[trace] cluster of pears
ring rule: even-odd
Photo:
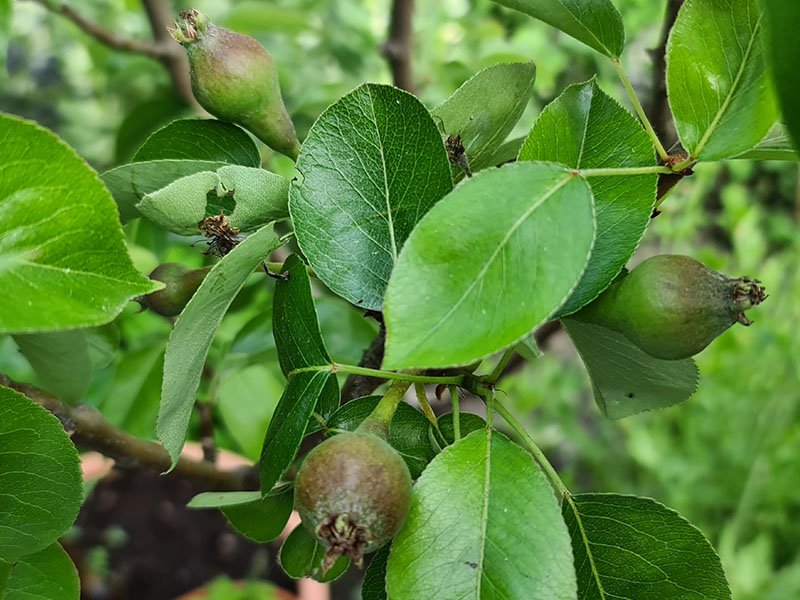
[[[766,297],[760,282],[746,277],[732,278],[711,269],[694,259],[686,256],[666,254],[649,258],[616,280],[603,294],[572,317],[581,320],[601,325],[624,335],[631,342],[652,356],[660,359],[675,360],[687,358],[700,352],[719,335],[736,322],[749,326],[752,322],[744,315],[745,311],[761,303]]]
[[[327,548],[322,570],[326,571],[343,555],[360,566],[364,555],[388,543],[403,525],[411,505],[412,480],[405,461],[387,441],[389,417],[377,410],[353,432],[339,433],[316,446],[303,460],[295,479],[295,505],[306,528]],[[570,318],[591,322],[619,332],[652,357],[676,361],[696,354],[734,323],[751,324],[743,312],[765,300],[764,288],[755,279],[727,277],[686,256],[662,255],[650,258],[616,280],[603,294]],[[196,10],[184,11],[171,34],[188,52],[193,92],[199,103],[212,115],[246,128],[273,149],[296,160],[301,147],[281,95],[276,66],[269,53],[253,39],[215,25]],[[142,298],[142,304],[164,316],[177,316],[203,281],[208,269],[191,270],[171,262],[158,267],[150,277],[165,283],[165,288]]]

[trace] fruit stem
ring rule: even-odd
[[[454,440],[457,441],[461,438],[460,427],[460,407],[458,393],[458,387],[454,385],[448,386],[451,399],[451,405],[454,434]]]
[[[499,400],[495,398],[493,407],[503,418],[512,430],[520,437],[545,473],[554,489],[563,497],[568,497],[570,493],[568,489],[561,479],[556,471],[540,448],[538,446],[533,438],[522,425]]]
[[[337,363],[332,363],[327,365],[303,367],[295,369],[289,373],[289,377],[296,373],[307,372],[320,372],[325,371],[334,373],[338,372],[357,375],[362,375],[391,380],[404,381],[410,383],[443,384],[446,385],[452,384],[459,385],[464,381],[464,375],[446,376],[435,376],[421,375],[410,373],[396,372]]]
[[[423,413],[434,428],[438,429],[438,423],[433,410],[429,402],[425,391],[424,384],[416,383],[414,385],[416,396]]]
[[[408,388],[410,383],[406,381],[394,381],[390,386],[385,394],[373,410],[371,414],[360,424],[356,431],[361,432],[371,433],[387,440],[392,419]]]
[[[497,382],[502,375],[506,367],[514,354],[514,348],[509,348],[504,353],[492,372],[484,378],[484,382],[491,384]]]
[[[673,174],[673,170],[666,166],[653,165],[655,166],[629,167],[618,167],[587,169],[578,169],[573,172],[584,177],[611,176],[624,176],[633,175],[656,174]]]
[[[612,61],[617,72],[636,111],[643,126],[650,137],[658,155],[663,162],[667,162],[668,158],[668,154],[653,128],[639,100],[628,76],[619,59],[615,57]]]

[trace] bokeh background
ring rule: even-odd
[[[605,420],[593,404],[587,376],[567,337],[558,332],[547,339],[544,356],[521,366],[500,384],[573,491],[611,491],[650,496],[675,509],[699,527],[719,551],[736,600],[788,600],[800,597],[800,350],[800,192],[797,163],[732,161],[700,167],[667,198],[631,264],[657,252],[686,253],[725,273],[761,278],[771,297],[753,313],[754,327],[734,327],[697,357],[702,379],[696,395],[683,405],[618,421]],[[150,132],[175,118],[191,115],[163,65],[153,59],[110,49],[35,2],[0,0],[0,110],[33,119],[54,130],[101,172],[129,159]],[[380,48],[386,39],[389,0],[198,0],[192,5],[226,27],[254,36],[270,50],[279,65],[284,97],[302,138],[324,107],[363,81],[392,82]],[[602,87],[628,105],[610,62],[552,28],[484,0],[443,0],[416,3],[413,66],[418,95],[432,108],[478,70],[502,61],[534,60],[538,69],[534,98],[514,134],[523,136],[541,108],[570,84],[597,76]],[[264,430],[283,387],[269,330],[270,292],[259,278],[246,287],[224,322],[211,354],[219,368],[208,386],[214,386],[217,445],[248,458],[257,458]],[[130,306],[112,329],[120,349],[110,364],[96,374],[86,402],[99,406],[110,420],[136,435],[153,438],[163,351],[170,325]],[[126,517],[121,504],[104,517],[84,514],[71,535],[84,579],[109,597],[145,597],[114,595],[129,572],[136,530],[153,524]],[[212,521],[216,545],[205,554],[221,553],[220,544],[234,544],[228,568],[221,559],[190,556],[185,544],[169,550],[180,557],[167,559],[151,546],[152,559],[176,569],[191,559],[196,566],[182,581],[187,589],[223,572],[234,578],[270,576],[274,553],[232,542],[223,522]],[[617,0],[630,39],[623,60],[645,105],[651,102],[655,83],[649,49],[658,47],[665,1]],[[335,360],[357,362],[376,328],[347,304],[318,289],[322,329]],[[140,221],[125,227],[137,266],[145,273],[166,259],[199,267],[205,259],[197,249]],[[154,34],[138,0],[83,0],[70,5],[107,30],[124,37],[151,40]],[[163,490],[157,477],[136,482],[122,479],[102,489],[119,499],[143,488],[173,499],[171,509],[139,499],[142,511],[167,511],[165,519],[180,523],[181,498],[192,490]],[[36,380],[10,338],[0,338],[0,370],[20,380]],[[347,578],[334,589],[334,598],[359,597],[356,578]],[[291,163],[264,150],[264,166],[290,175]],[[212,598],[237,598],[230,584],[220,579]],[[103,498],[94,493],[89,504],[102,506]],[[189,4],[173,2],[174,15]],[[253,599],[270,597],[252,588]]]

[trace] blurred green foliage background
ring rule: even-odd
[[[734,327],[698,357],[702,380],[697,394],[684,405],[619,421],[605,420],[594,405],[585,371],[565,336],[556,333],[544,355],[500,383],[573,491],[612,491],[651,496],[674,508],[699,527],[719,550],[737,600],[787,600],[800,597],[800,335],[800,196],[797,164],[733,162],[701,166],[668,197],[633,262],[658,252],[687,253],[728,274],[757,276],[766,285],[771,298],[753,314],[754,327]],[[153,59],[107,49],[66,20],[29,1],[0,0],[0,110],[32,118],[57,132],[99,171],[128,160],[150,132],[176,117],[192,114],[177,98],[165,68]],[[386,36],[388,0],[198,0],[192,5],[226,27],[254,36],[270,50],[279,65],[284,96],[302,137],[325,106],[363,81],[392,81],[379,49]],[[568,85],[597,75],[602,86],[627,105],[611,64],[581,44],[544,25],[483,0],[442,0],[416,3],[414,69],[420,98],[432,108],[479,69],[503,61],[534,60],[538,69],[535,97],[514,135],[528,131],[540,109]],[[225,427],[218,430],[220,444],[256,459],[264,429],[282,389],[269,324],[270,291],[256,277],[237,300],[214,343],[212,358],[218,367],[205,389]],[[115,423],[140,436],[152,437],[161,379],[161,359],[170,324],[131,305],[118,322],[120,350],[110,365],[96,374],[89,397]],[[629,36],[624,61],[645,104],[650,99],[651,61],[646,50],[657,46],[664,3],[650,0],[617,0]],[[347,304],[322,292],[319,308],[323,331],[335,360],[357,362],[377,329]],[[141,221],[125,227],[137,265],[143,272],[168,259],[199,267],[205,259],[196,248]],[[85,16],[121,36],[150,40],[150,27],[138,0],[88,0],[72,4]],[[0,339],[0,370],[27,381],[35,378],[9,338]],[[265,166],[287,173],[292,165],[264,150]],[[175,1],[175,13],[189,4]]]

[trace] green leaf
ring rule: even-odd
[[[552,161],[569,167],[589,169],[598,168],[649,167],[655,164],[654,148],[647,134],[635,118],[599,88],[593,79],[586,83],[572,85],[544,109],[520,151],[519,160]],[[565,305],[559,311],[559,315],[566,315],[576,311],[595,298],[612,282],[636,249],[650,220],[656,197],[657,174],[593,177],[588,180],[594,196],[597,227],[596,237],[590,260],[583,277]]]
[[[335,377],[332,373],[323,371],[306,371],[298,373],[291,377],[274,413],[266,434],[259,463],[262,492],[268,493],[292,464],[305,433],[315,407],[319,404],[327,408],[338,404],[338,385]]]
[[[781,124],[776,124],[759,143],[752,148],[732,157],[734,159],[765,160],[778,160],[791,161],[795,162],[800,161],[800,154],[795,149],[785,127]]]
[[[132,107],[125,116],[116,133],[114,158],[117,165],[129,162],[138,149],[154,131],[168,123],[184,113],[188,108],[183,99],[178,96],[173,89],[162,91]]]
[[[451,411],[442,415],[437,418],[438,428],[438,432],[433,430],[432,425],[430,434],[440,444],[440,450],[445,446],[455,443],[455,437],[454,416]],[[486,421],[478,415],[467,412],[459,412],[459,432],[462,439],[474,431],[480,430],[486,428]]]
[[[259,543],[265,543],[276,539],[283,530],[290,516],[293,506],[293,487],[284,486],[268,495],[262,496],[261,492],[207,492],[194,497],[188,504],[188,508],[198,509],[219,508],[234,528],[242,535]]]
[[[8,580],[11,574],[12,565],[1,560],[0,561],[0,598],[2,598],[5,593],[7,589]]]
[[[388,545],[381,548],[374,553],[366,570],[365,570],[361,588],[361,600],[387,600],[386,583],[386,574],[390,549]]]
[[[419,411],[405,403],[401,403],[394,414],[390,425],[388,442],[395,448],[405,461],[413,479],[418,478],[435,454],[431,446],[428,435],[429,423],[426,417]],[[355,399],[341,406],[328,420],[326,429],[353,431],[369,416],[380,401],[381,396],[371,396]]]
[[[515,349],[516,353],[527,361],[531,361],[541,357],[543,353],[539,347],[534,332],[532,332],[524,337],[517,345]]]
[[[44,549],[66,532],[77,516],[82,496],[82,482],[77,451],[56,417],[24,396],[4,387],[0,387],[0,491],[0,555],[0,561],[15,562],[21,557]]]
[[[261,160],[257,145],[249,135],[240,127],[223,121],[207,119],[179,119],[154,132],[145,142],[135,155],[132,162],[138,162],[168,159],[214,161],[249,167],[260,167]]]
[[[582,494],[566,499],[561,509],[571,535],[580,597],[587,600],[599,600],[615,598],[633,598],[640,600],[729,600],[731,596],[719,558],[701,532],[677,513],[652,499],[614,494]]]
[[[495,155],[522,115],[531,98],[536,74],[534,62],[493,65],[479,72],[467,81],[451,96],[430,113],[446,135],[461,135],[472,173],[490,166],[496,166]],[[453,172],[455,178],[460,179],[464,173],[460,168],[454,167]]]
[[[303,525],[298,525],[287,538],[281,548],[279,556],[280,565],[288,576],[297,579],[310,577],[320,582],[330,582],[341,576],[347,569],[350,563],[349,559],[341,557],[336,561],[327,574],[323,575],[321,568],[326,549],[307,531]]]
[[[27,359],[37,376],[41,387],[67,402],[73,403],[79,401],[87,391],[93,371],[89,348],[88,338],[83,330],[69,330],[36,334],[25,334],[13,336],[21,352]]]
[[[564,319],[562,323],[573,341],[591,377],[595,400],[602,413],[610,418],[617,419],[643,412],[667,407],[687,400],[696,391],[699,375],[697,367],[692,359],[674,360],[665,360],[654,358],[640,349],[621,334],[598,325],[573,319]]]
[[[34,554],[27,555],[13,565],[7,584],[6,594],[2,595],[0,587],[0,596],[5,600],[78,600],[80,595],[78,573],[69,556],[58,543],[54,543],[46,548]]]
[[[276,281],[273,303],[273,332],[282,371],[286,375],[297,368],[328,365],[331,361],[321,336],[313,299],[311,293],[311,287],[305,263],[296,255],[291,255],[285,261],[282,272],[288,274],[288,279]]]
[[[667,85],[670,105],[681,142],[690,155],[701,160],[709,161],[733,156],[751,148],[763,138],[777,118],[777,110],[764,58],[762,18],[758,0],[687,0],[681,8],[670,35],[667,52]]]
[[[11,0],[0,0],[0,33],[7,34],[11,20],[12,13],[11,4]],[[2,65],[4,59],[0,59],[0,65]]]
[[[283,379],[277,371],[262,364],[255,364],[225,375],[218,389],[216,408],[228,432],[238,445],[244,455],[254,460],[258,459],[266,431],[283,390]]]
[[[203,492],[193,497],[187,504],[187,508],[194,509],[202,509],[219,508],[246,505],[260,500],[265,496],[259,491],[235,491],[231,492]]]
[[[0,115],[0,163],[3,167],[0,183],[0,287],[5,291],[0,297],[0,332],[30,333],[103,324],[112,320],[133,297],[153,291],[160,287],[135,271],[127,252],[111,199],[94,172],[75,152],[50,132],[22,119]]]
[[[337,297],[331,296],[322,296],[316,299],[316,309],[320,328],[325,344],[333,361],[342,364],[358,364],[362,358],[364,352],[374,340],[378,332],[378,325],[374,319],[365,316],[364,311]]]
[[[123,429],[132,435],[139,437],[153,438],[159,406],[162,383],[163,357],[166,342],[162,340],[137,350],[123,353],[119,361],[109,390],[102,400],[98,408],[106,419],[114,425]]]
[[[259,543],[266,543],[278,538],[284,529],[290,517],[294,505],[293,488],[288,486],[279,493],[273,493],[251,503],[234,505],[221,508],[222,512],[237,532],[246,537]]]
[[[415,486],[411,509],[406,523],[393,542],[388,564],[387,591],[390,598],[435,598],[439,600],[454,600],[464,598],[518,600],[573,600],[577,595],[568,533],[552,490],[530,455],[498,433],[490,429],[475,432],[446,449],[433,460]]]
[[[384,368],[442,367],[470,363],[518,341],[553,314],[567,298],[584,271],[594,238],[593,199],[587,181],[556,165],[525,162],[483,171],[463,183],[431,210],[413,232],[403,250],[388,287],[384,309],[387,332]]]
[[[227,310],[247,278],[280,243],[270,225],[256,232],[240,243],[213,267],[180,315],[170,336],[165,355],[163,385],[157,425],[157,434],[172,460],[173,469],[184,445],[188,425],[205,361],[214,335]]]
[[[110,364],[114,358],[119,348],[120,342],[120,331],[113,322],[102,326],[85,330],[84,331],[89,348],[89,354],[91,365],[94,370],[102,369]]]
[[[135,206],[147,195],[161,189],[180,178],[203,171],[214,171],[219,168],[227,165],[223,162],[215,161],[176,160],[171,159],[132,163],[119,166],[102,174],[101,178],[116,201],[120,219],[123,224],[141,216]]]
[[[276,32],[282,35],[291,35],[299,33],[307,29],[314,29],[314,20],[309,18],[309,14],[299,6],[295,8],[266,4],[260,0],[244,0],[238,2],[230,7],[225,16],[225,26],[233,31],[253,35],[263,35],[268,32]]]
[[[299,245],[318,277],[333,291],[359,307],[381,310],[385,287],[400,250],[412,229],[427,211],[452,188],[449,162],[437,128],[426,109],[414,96],[390,86],[365,83],[333,104],[319,117],[306,138],[297,165],[303,180],[291,187],[290,210]]]
[[[227,166],[219,168],[216,172],[204,171],[183,177],[156,191],[146,195],[135,207],[141,214],[163,228],[181,235],[200,235],[199,224],[205,217],[225,212],[231,226],[242,231],[251,231],[273,221],[288,217],[288,206],[289,180],[263,169],[240,166]]]
[[[497,3],[519,11],[550,24],[601,53],[614,59],[621,54],[625,44],[625,34],[621,15],[610,0],[493,0]]]
[[[772,77],[782,111],[783,118],[794,141],[794,148],[800,151],[800,70],[798,70],[798,58],[800,54],[800,38],[797,34],[800,29],[800,3],[783,0],[762,0],[765,19],[767,55],[772,73]]]

